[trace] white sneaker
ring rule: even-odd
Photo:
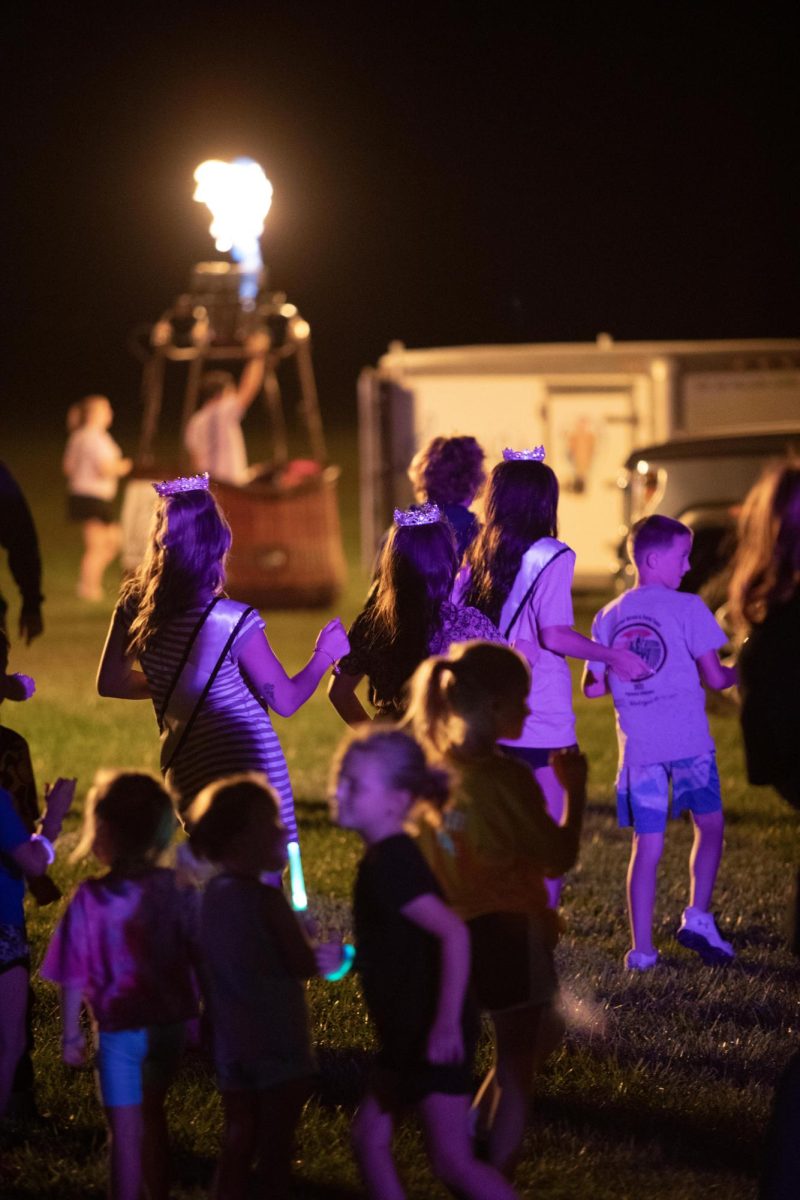
[[[658,964],[659,958],[658,950],[650,954],[634,949],[630,949],[625,956],[625,966],[627,970],[641,972],[650,970]]]
[[[698,953],[704,962],[709,965],[717,965],[729,962],[736,956],[732,944],[721,937],[715,923],[713,916],[694,907],[687,907],[682,914],[681,924],[676,934],[677,941],[682,945]]]

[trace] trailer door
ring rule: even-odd
[[[550,387],[546,400],[547,460],[558,476],[560,487],[559,534],[576,552],[576,581],[582,586],[608,586],[617,567],[617,551],[623,519],[622,496],[618,483],[623,464],[635,445],[637,417],[631,389],[594,387],[590,390]]]

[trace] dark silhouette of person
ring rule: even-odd
[[[28,644],[43,632],[41,581],[41,562],[37,532],[28,504],[18,483],[6,465],[0,461],[0,544],[8,554],[8,566],[21,595],[21,607],[18,626],[19,635]],[[5,628],[8,604],[0,594],[0,627]]]

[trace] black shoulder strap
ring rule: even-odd
[[[563,546],[543,565],[537,573],[518,606],[503,635],[504,639],[508,642],[511,631],[521,615],[532,596],[535,588],[542,574],[553,562],[567,551],[569,547]]]
[[[213,669],[208,678],[202,693],[195,706],[167,763],[162,766],[162,774],[166,773],[174,762],[186,740],[201,709],[226,656],[230,650],[241,627],[248,616],[255,611],[253,607],[249,607],[244,610],[229,637]]]
[[[190,652],[205,621],[220,598],[219,596],[215,596],[203,612],[195,626],[185,646],[179,663],[172,677],[160,710],[157,716],[159,730],[163,730],[163,722],[171,697],[187,662]]]

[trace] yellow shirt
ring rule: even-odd
[[[578,847],[578,831],[557,825],[547,813],[542,793],[527,765],[499,751],[466,762],[450,756],[445,762],[452,775],[450,799],[441,813],[426,805],[415,813],[414,829],[421,850],[438,879],[452,908],[465,920],[492,912],[540,913],[548,907],[543,877],[558,877],[576,862]]]

